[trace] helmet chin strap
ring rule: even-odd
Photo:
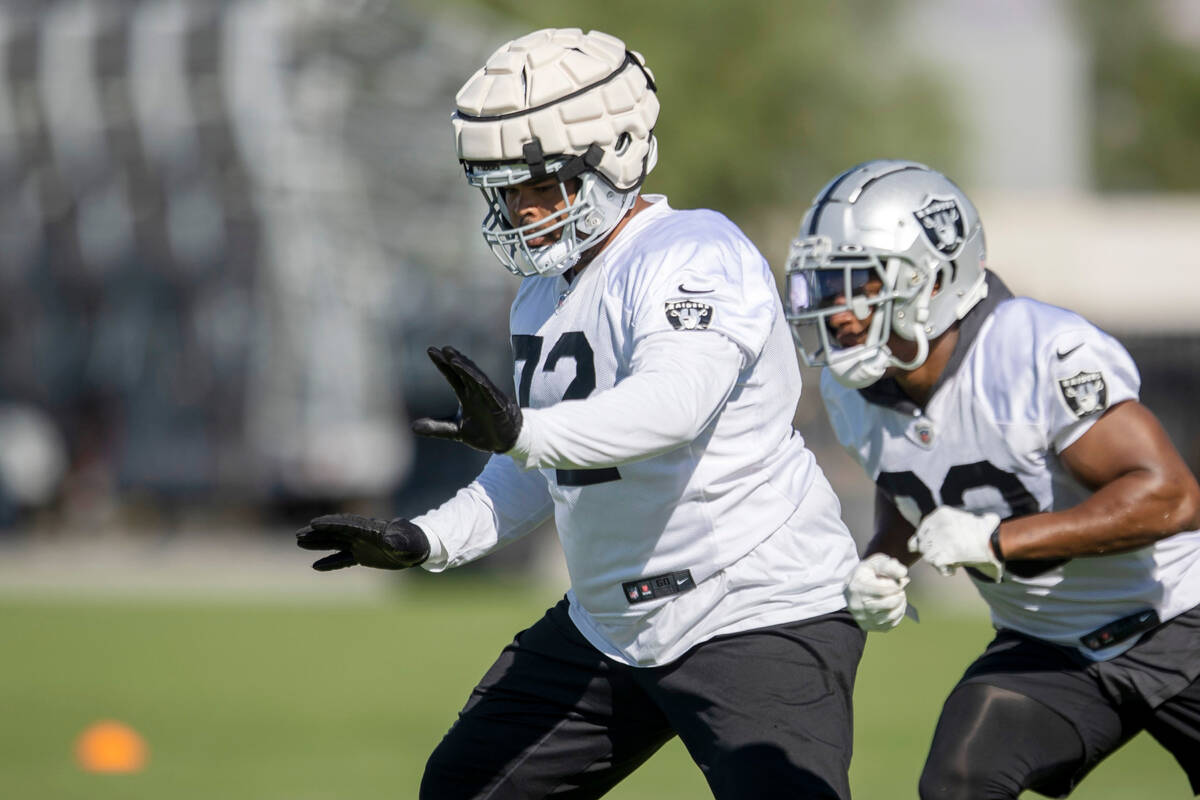
[[[830,360],[827,367],[839,383],[851,389],[859,389],[867,387],[882,378],[886,370],[892,363],[891,355],[885,346],[870,347],[862,345],[844,351],[840,358]]]
[[[916,333],[917,352],[913,359],[906,362],[896,358],[885,343],[875,346],[861,345],[847,350],[837,360],[831,360],[827,367],[839,383],[851,389],[862,389],[875,383],[883,377],[887,369],[894,366],[904,370],[914,369],[924,363],[928,356],[929,348],[928,340],[923,329],[917,328]]]
[[[564,226],[558,240],[549,244],[538,247],[526,247],[523,259],[536,274],[551,276],[562,274],[579,263],[588,250],[596,246],[610,233],[633,206],[639,193],[636,189],[623,193],[609,190],[596,172],[584,172],[576,201],[588,208],[583,217]]]
[[[573,235],[568,238],[564,233],[564,237],[550,244],[537,247],[527,248],[522,254],[522,261],[526,263],[530,271],[523,274],[527,276],[535,274],[547,276],[559,275],[573,267],[581,258],[582,252],[577,250],[572,253],[572,248],[575,243],[575,239]]]

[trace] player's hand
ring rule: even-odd
[[[874,553],[859,563],[844,586],[844,594],[848,609],[860,627],[865,631],[886,631],[896,627],[905,615],[907,604],[905,588],[909,584],[908,570],[900,561],[883,553]]]
[[[403,518],[388,521],[350,514],[335,514],[316,518],[296,534],[298,547],[310,550],[335,550],[339,551],[315,561],[313,568],[319,571],[328,571],[356,565],[387,569],[401,569],[419,565],[429,556],[430,548],[427,536],[420,527]]]
[[[919,552],[926,561],[943,575],[952,575],[959,566],[974,568],[999,583],[1004,571],[1003,564],[993,550],[990,539],[1000,524],[1000,517],[995,513],[976,514],[943,505],[924,518],[908,542],[910,552]]]
[[[412,431],[419,435],[455,440],[486,452],[502,453],[511,449],[515,444],[522,425],[522,413],[519,404],[500,389],[470,360],[452,347],[447,346],[442,348],[430,347],[427,352],[430,358],[449,383],[457,396],[460,408],[455,417],[443,419],[420,418],[412,423]]]

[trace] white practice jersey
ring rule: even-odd
[[[997,278],[988,274],[989,296],[963,319],[957,346],[924,411],[915,405],[888,379],[860,392],[843,387],[827,373],[822,375],[822,392],[836,436],[913,526],[940,504],[979,513],[996,511],[1003,519],[1076,506],[1091,494],[1063,466],[1057,455],[1083,435],[1107,408],[1138,397],[1140,378],[1131,357],[1117,341],[1075,313],[1026,298],[1014,298]],[[1081,647],[1081,637],[1114,620],[1154,607],[1164,621],[1200,603],[1200,532],[1187,532],[1134,551],[1064,561],[1011,561],[1001,583],[971,575],[990,608],[994,625],[1076,648],[1090,658],[1103,661],[1129,648],[1136,639],[1098,652]]]
[[[509,455],[494,456],[476,482],[438,509],[414,520],[440,541],[426,568],[439,570],[469,561],[524,533],[553,513],[570,575],[571,616],[585,637],[609,657],[635,665],[665,664],[711,636],[807,618],[843,608],[842,584],[857,560],[854,542],[840,518],[840,507],[812,455],[791,425],[801,386],[794,350],[770,269],[756,249],[726,217],[708,210],[672,210],[663,197],[647,196],[653,205],[636,215],[598,257],[569,284],[563,277],[531,277],[523,280],[510,316],[515,382],[531,439],[520,468]],[[689,403],[690,394],[706,394],[713,376],[680,374],[678,383],[696,392],[660,385],[653,395],[639,396],[641,381],[710,350],[715,373],[728,366],[728,377],[706,409]],[[680,418],[696,417],[695,430],[677,443],[660,436],[661,430],[675,430]]]

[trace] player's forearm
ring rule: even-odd
[[[864,558],[874,553],[883,553],[896,559],[907,566],[911,565],[920,558],[920,554],[909,551],[907,547],[907,542],[912,533],[911,527],[906,529],[893,528],[882,531],[878,531],[868,544],[863,553]]]
[[[999,541],[1004,559],[1049,559],[1093,556],[1133,550],[1180,532],[1200,528],[1200,503],[1194,490],[1186,481],[1173,480],[1151,470],[1137,470],[1125,474],[1101,488],[1079,505],[1065,510],[1037,514],[1006,521],[1000,525]]]
[[[884,492],[876,487],[874,518],[875,535],[868,544],[864,553],[864,558],[874,553],[882,553],[897,559],[907,566],[911,566],[919,557],[918,553],[909,552],[907,542],[914,532],[914,528],[900,513],[894,504]]]
[[[430,556],[421,566],[429,571],[438,572],[470,562],[527,533],[552,514],[553,507],[544,478],[537,472],[521,473],[508,458],[494,456],[477,479],[439,506],[411,520],[422,529],[430,540]]]
[[[695,342],[660,353],[616,386],[583,400],[566,401],[547,408],[526,411],[517,445],[508,453],[520,467],[565,469],[607,467],[651,457],[678,448],[696,439],[717,415],[734,386],[742,361],[736,345],[718,334],[696,334],[709,337],[702,347]]]

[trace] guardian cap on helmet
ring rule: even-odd
[[[584,252],[608,235],[632,206],[646,176],[656,163],[657,147],[653,132],[659,109],[653,78],[639,53],[628,50],[620,39],[595,31],[585,34],[578,29],[543,29],[501,46],[459,91],[453,121],[457,153],[471,183],[482,190],[490,208],[482,224],[483,236],[503,265],[517,275],[557,275],[577,263]],[[550,176],[558,179],[566,206],[550,218],[522,226],[510,218],[503,194],[504,188]],[[528,242],[554,233],[555,242],[535,247]]]

